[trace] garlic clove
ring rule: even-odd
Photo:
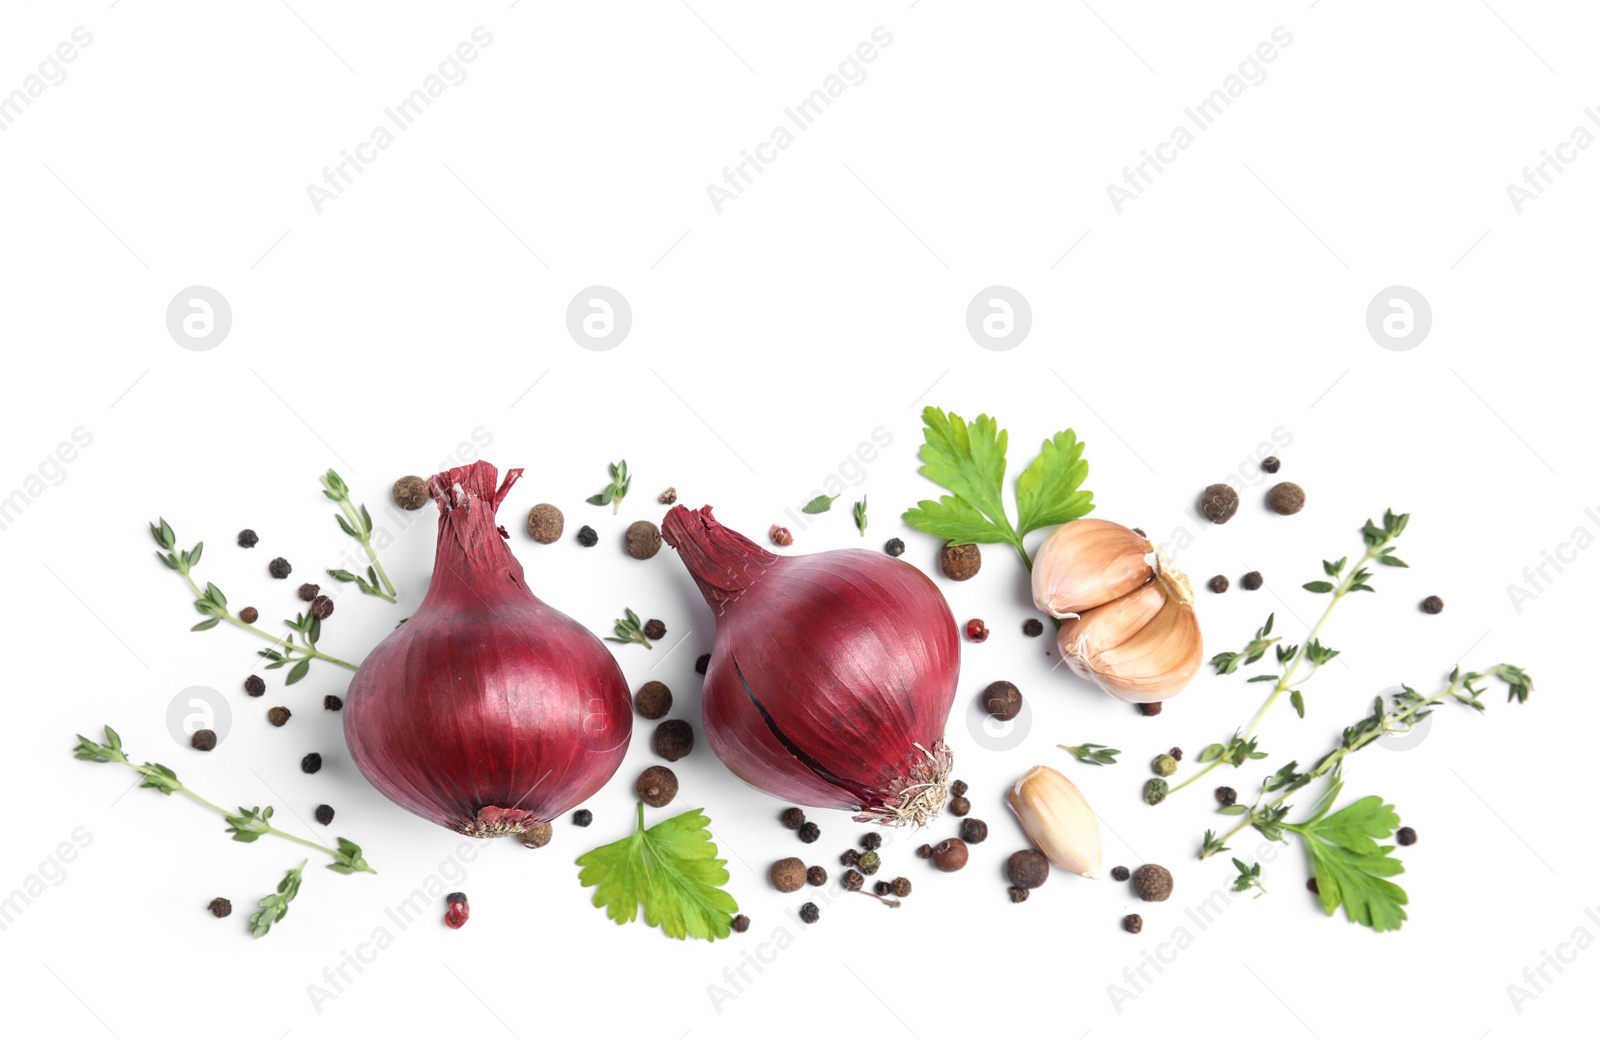
[[[1167,699],[1182,690],[1200,669],[1204,649],[1197,617],[1192,606],[1167,592],[1165,584],[1159,581],[1117,601],[1064,624],[1058,635],[1058,646],[1071,668],[1115,697],[1134,704]]]
[[[1041,546],[1035,556],[1032,572],[1032,590],[1037,607],[1058,619],[1067,618],[1114,601],[1148,583],[1155,576],[1158,557],[1150,542],[1125,526],[1106,520],[1085,518],[1063,524]]]
[[[1056,866],[1082,876],[1094,878],[1099,874],[1102,858],[1101,836],[1097,818],[1078,788],[1060,772],[1046,766],[1036,766],[1020,779],[1007,794],[1007,801],[1029,839]]]

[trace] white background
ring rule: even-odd
[[[1593,618],[1591,550],[1516,610],[1506,588],[1583,526],[1600,533],[1587,432],[1596,175],[1591,149],[1518,214],[1505,188],[1588,118],[1595,18],[1572,4],[1004,4],[737,5],[327,4],[8,4],[0,37],[0,93],[16,89],[80,25],[94,40],[0,135],[6,392],[0,495],[22,488],[78,426],[94,439],[0,534],[9,622],[1,893],[26,885],[78,827],[93,839],[0,934],[8,1018],[77,1035],[380,1035],[470,1027],[484,1034],[959,1036],[1004,1026],[1070,1036],[1234,1029],[1285,1034],[1573,1035],[1600,967],[1600,951],[1558,944],[1599,930],[1587,794],[1597,713],[1578,660]],[[911,561],[931,570],[935,546],[897,518],[931,487],[914,474],[922,404],[1000,416],[1018,468],[1041,439],[1070,424],[1087,442],[1098,512],[1168,540],[1185,525],[1199,536],[1179,557],[1196,581],[1229,573],[1236,590],[1199,600],[1209,650],[1238,647],[1270,610],[1292,637],[1321,605],[1301,588],[1324,558],[1360,552],[1359,523],[1390,505],[1414,514],[1399,551],[1413,568],[1378,573],[1379,594],[1343,604],[1325,634],[1345,655],[1310,684],[1305,722],[1282,706],[1263,731],[1269,761],[1226,779],[1244,791],[1288,758],[1314,759],[1391,684],[1433,689],[1453,665],[1523,664],[1539,684],[1530,704],[1441,711],[1424,746],[1354,760],[1349,792],[1390,797],[1422,840],[1404,853],[1410,922],[1386,936],[1320,915],[1297,850],[1264,867],[1269,896],[1233,901],[1203,929],[1184,913],[1229,882],[1230,865],[1190,858],[1212,815],[1208,782],[1153,810],[1137,799],[1151,754],[1223,738],[1255,709],[1258,688],[1207,674],[1152,720],[1066,676],[1018,627],[1031,612],[1019,565],[996,549],[970,584],[941,583],[958,617],[984,616],[995,636],[968,646],[950,740],[991,836],[962,875],[931,875],[899,839],[887,857],[917,888],[900,911],[837,895],[809,929],[761,878],[770,860],[802,850],[774,821],[781,805],[737,783],[703,747],[679,765],[683,807],[706,806],[751,932],[709,945],[608,923],[576,882],[575,855],[627,831],[631,780],[649,760],[645,726],[586,832],[562,823],[544,851],[499,841],[465,867],[472,923],[395,928],[384,913],[439,871],[460,840],[391,806],[355,773],[322,698],[346,679],[332,668],[251,701],[239,689],[259,647],[229,628],[195,635],[183,584],[154,560],[144,524],[159,515],[208,548],[199,573],[271,620],[294,608],[293,587],[346,552],[315,477],[332,465],[376,509],[396,475],[431,472],[479,429],[490,461],[529,470],[503,510],[509,527],[540,500],[601,531],[600,548],[512,541],[540,595],[600,633],[626,605],[667,622],[663,645],[617,652],[631,684],[661,677],[693,720],[711,619],[670,549],[644,565],[622,555],[619,532],[667,485],[753,536],[805,499],[880,425],[894,444],[866,469],[871,547],[903,534]],[[243,931],[250,906],[300,856],[283,841],[231,844],[207,812],[130,786],[131,773],[70,758],[71,735],[104,725],[221,803],[271,803],[297,833],[324,800],[381,874],[339,878],[313,863],[291,915],[261,942]],[[1038,762],[1076,779],[1106,822],[1106,865],[1168,864],[1178,891],[1165,906],[1130,906],[1125,886],[1057,875],[1024,906],[1009,905],[997,866],[1023,839],[999,801],[1004,785]],[[1120,216],[1105,191],[1281,25],[1293,44]],[[320,215],[305,192],[481,24],[494,43]],[[894,42],[720,215],[705,191],[881,25]],[[403,602],[341,597],[323,646],[357,657],[421,599],[432,559],[433,515],[423,512],[384,555]],[[1227,527],[1198,528],[1185,509],[1280,430],[1293,442],[1274,448],[1311,503],[1290,520],[1264,513],[1257,482]],[[209,757],[170,742],[164,715],[174,694],[195,684],[220,690],[234,711],[232,732]],[[168,301],[189,285],[213,286],[232,303],[232,332],[209,352],[180,349],[164,326]],[[568,300],[598,283],[632,302],[633,332],[611,352],[580,350],[564,327]],[[964,327],[967,302],[996,283],[1031,300],[1033,331],[1015,350],[982,350]],[[1368,301],[1398,283],[1432,302],[1433,331],[1414,351],[1383,350],[1365,330]],[[974,694],[1001,676],[1022,686],[1034,715],[1020,747],[997,753],[974,737]],[[387,923],[393,940],[330,1002],[307,989]],[[638,476],[620,517],[582,503],[621,456]],[[854,489],[792,551],[859,546],[846,508]],[[1574,960],[1518,1006],[1506,988],[1558,947]],[[1125,764],[1090,771],[1054,747],[1089,740],[1123,748]],[[1148,955],[1173,961],[1129,1002],[1107,989]],[[832,867],[858,828],[816,812],[825,835],[811,857]],[[263,574],[280,552],[298,567],[285,584]],[[235,902],[227,922],[203,912],[214,894]],[[246,524],[264,538],[252,553],[231,544]],[[296,711],[282,730],[262,717],[277,702]],[[1147,923],[1137,938],[1117,926],[1136,907]],[[1247,569],[1266,574],[1266,590],[1237,590]],[[327,763],[314,777],[295,766],[312,749]]]

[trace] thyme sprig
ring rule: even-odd
[[[363,593],[381,598],[391,603],[396,603],[396,588],[385,571],[371,542],[374,526],[369,512],[364,504],[358,506],[351,500],[348,487],[336,471],[330,468],[321,478],[324,495],[339,506],[340,514],[335,517],[341,529],[361,544],[370,561],[366,579],[343,569],[328,569],[327,574],[342,582],[354,582]]]
[[[860,535],[864,537],[868,526],[867,514],[867,498],[865,494],[860,501],[856,502],[853,508],[853,518]]]
[[[225,622],[268,641],[273,646],[258,653],[271,661],[267,669],[291,666],[285,683],[292,684],[305,677],[314,658],[354,671],[358,666],[317,649],[321,621],[309,615],[297,614],[295,620],[282,622],[289,631],[288,636],[279,636],[242,620],[228,609],[228,597],[214,584],[208,581],[203,590],[190,573],[203,557],[203,541],[188,550],[177,550],[175,532],[163,518],[149,526],[153,538],[162,550],[155,555],[165,565],[179,574],[195,596],[193,607],[206,618],[192,626],[191,631],[205,631]]]
[[[605,637],[606,641],[622,644],[635,643],[642,645],[647,649],[654,649],[650,642],[643,632],[643,623],[637,614],[630,608],[625,608],[625,617],[614,621],[614,635]]]
[[[613,504],[614,515],[620,508],[620,504],[631,487],[631,479],[625,459],[608,465],[611,482],[598,493],[586,499],[587,503],[595,505]]]
[[[1080,745],[1058,745],[1058,747],[1070,753],[1079,761],[1085,764],[1100,766],[1116,764],[1116,756],[1120,754],[1120,750],[1097,744],[1091,742]]]
[[[267,895],[258,901],[259,910],[250,919],[252,937],[258,938],[267,934],[272,926],[287,915],[288,905],[298,894],[307,860],[303,859],[298,866],[288,871],[277,887],[275,893]]]

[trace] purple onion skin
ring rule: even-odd
[[[914,566],[874,551],[840,550],[790,557],[774,555],[716,521],[709,506],[693,512],[677,505],[662,521],[663,538],[677,550],[716,616],[717,632],[703,687],[703,722],[709,744],[727,767],[748,784],[793,804],[852,811],[871,822],[924,821],[936,812],[951,762],[943,737],[958,685],[960,641],[953,615],[936,585]],[[912,806],[920,792],[927,804]]]
[[[519,833],[560,816],[599,790],[621,764],[631,736],[631,702],[626,682],[613,656],[590,631],[535,597],[497,527],[495,511],[523,470],[511,469],[497,491],[494,466],[481,461],[434,476],[430,483],[441,514],[433,578],[421,606],[367,656],[349,687],[344,708],[345,738],[358,769],[383,794],[407,810],[455,831],[480,838]]]

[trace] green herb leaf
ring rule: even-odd
[[[806,503],[802,508],[803,513],[812,515],[824,513],[830,510],[833,502],[838,496],[818,495]]]
[[[1338,812],[1284,827],[1300,836],[1313,863],[1324,910],[1330,916],[1342,905],[1349,920],[1381,932],[1400,928],[1408,916],[1402,907],[1409,901],[1405,891],[1387,878],[1404,873],[1402,861],[1392,857],[1395,847],[1377,842],[1392,835],[1400,820],[1392,805],[1373,795],[1356,800]],[[1330,805],[1342,786],[1336,780],[1319,803]]]
[[[285,680],[285,685],[291,685],[295,684],[304,678],[308,674],[310,666],[310,658],[305,658],[298,661],[290,670]]]
[[[631,836],[590,851],[575,860],[582,868],[579,879],[582,886],[596,888],[592,904],[606,910],[608,917],[619,925],[635,921],[642,906],[648,926],[659,926],[670,937],[682,940],[688,937],[715,940],[730,935],[732,918],[738,909],[736,901],[723,888],[730,878],[707,829],[709,822],[702,809],[694,809],[644,829],[643,803],[639,804],[637,829]]]
[[[1305,713],[1305,709],[1304,700],[1301,691],[1297,689],[1291,691],[1290,698],[1291,704],[1300,718],[1304,719]]]
[[[1326,581],[1314,581],[1303,584],[1303,589],[1319,594],[1332,592],[1335,586],[1331,583]]]
[[[620,510],[620,504],[631,486],[631,478],[628,473],[626,460],[608,464],[608,471],[613,480],[602,491],[585,499],[589,504],[598,505],[613,504],[614,513]]]
[[[1116,757],[1122,751],[1093,743],[1086,743],[1078,746],[1057,745],[1062,749],[1070,753],[1080,762],[1090,765],[1111,765],[1116,763]]]
[[[1043,442],[1040,453],[1018,477],[1016,494],[1019,518],[1017,532],[1023,536],[1034,530],[1065,523],[1088,514],[1094,508],[1092,492],[1079,490],[1089,471],[1088,463],[1082,460],[1084,445],[1078,441],[1073,430],[1068,429]]]
[[[288,871],[277,887],[276,892],[259,900],[257,905],[261,907],[251,918],[251,933],[253,938],[259,938],[267,934],[272,926],[287,915],[289,903],[298,895],[306,860],[302,860],[300,865]]]
[[[860,536],[864,537],[867,529],[867,498],[864,494],[863,498],[855,504],[853,511],[854,520]]]

